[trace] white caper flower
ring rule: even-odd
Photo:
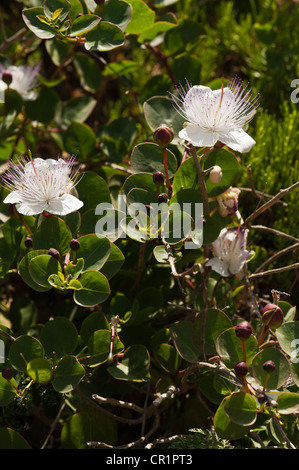
[[[187,82],[186,90],[181,86],[178,87],[178,96],[172,95],[177,111],[182,115],[187,122],[178,134],[180,138],[189,142],[196,147],[213,147],[218,141],[226,145],[230,148],[241,153],[248,152],[253,146],[255,142],[242,128],[252,119],[256,112],[259,96],[252,97],[252,89],[247,89],[248,85],[242,87],[242,81],[237,77],[228,83],[228,87],[223,87],[219,90],[212,90],[208,87],[204,86],[192,86]]]
[[[83,206],[83,202],[70,193],[74,187],[77,181],[77,172],[73,172],[74,157],[71,157],[66,161],[61,158],[57,160],[36,158],[24,163],[20,161],[11,163],[6,174],[2,178],[5,187],[11,191],[5,199],[4,203],[15,204],[16,209],[20,214],[27,215],[36,215],[45,212],[52,214],[63,216],[79,209]]]
[[[217,239],[212,244],[212,249],[214,257],[209,260],[206,264],[206,266],[210,266],[213,270],[222,276],[226,277],[238,274],[242,269],[246,261],[251,254],[251,252],[246,249],[248,230],[235,227],[227,229],[222,229]]]

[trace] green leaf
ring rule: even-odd
[[[15,386],[16,388],[16,382],[14,378],[10,379],[10,381],[6,380],[0,373],[0,406],[5,406],[8,404],[13,401],[16,395],[16,391]]]
[[[22,12],[23,19],[26,25],[38,38],[43,39],[49,39],[55,37],[55,29],[48,25],[38,19],[38,15],[43,15],[44,11],[42,7],[36,7],[32,8],[24,9]]]
[[[8,357],[13,367],[19,371],[26,372],[27,363],[36,358],[43,358],[45,353],[44,348],[40,341],[32,336],[28,336],[22,335],[17,338],[12,344],[9,351]]]
[[[279,388],[286,382],[290,375],[290,366],[289,362],[286,357],[278,348],[269,347],[262,350],[253,358],[252,365],[252,371],[255,378],[259,383],[263,386],[268,375],[266,371],[263,369],[263,365],[266,361],[270,360],[274,362],[276,366],[274,371],[270,374],[269,379],[267,383],[266,390],[275,390]]]
[[[55,13],[56,15],[57,10],[60,10],[59,18],[62,22],[67,16],[69,11],[70,5],[70,3],[66,0],[45,0],[43,3],[44,14],[45,13],[49,19],[54,19]]]
[[[94,332],[90,337],[88,341],[88,353],[91,357],[88,361],[88,365],[91,367],[95,367],[107,361],[110,351],[111,335],[111,331],[102,329]],[[120,340],[115,336],[113,340],[113,346],[112,355],[114,356],[124,350],[124,346]]]
[[[173,21],[163,21],[161,20],[156,22],[150,27],[144,31],[139,35],[138,40],[139,43],[150,42],[154,40],[158,35],[161,35],[167,31],[173,28],[178,24]]]
[[[123,33],[119,27],[108,22],[102,21],[99,24],[86,34],[86,40],[84,44],[86,49],[88,50],[107,51],[123,45],[125,40]]]
[[[52,366],[49,361],[43,358],[37,358],[32,360],[27,364],[27,368],[26,370],[29,377],[37,383],[42,384],[44,384],[49,383],[52,377]]]
[[[225,313],[218,309],[208,309],[206,316],[205,327],[204,345],[205,353],[208,355],[217,355],[216,346],[216,342],[219,335],[226,330],[232,326],[231,320],[229,318]],[[199,314],[196,318],[194,325],[194,330],[193,339],[199,350],[202,350],[202,341],[201,343],[202,336],[202,314]]]
[[[31,449],[31,447],[25,439],[19,433],[12,429],[7,427],[0,427],[0,449],[7,450],[24,449],[25,450]]]
[[[77,257],[76,262],[69,262],[65,268],[65,273],[67,276],[71,276],[72,279],[77,279],[83,270],[84,266],[84,259],[82,258],[78,258]]]
[[[51,287],[48,281],[49,275],[56,274],[61,271],[61,267],[59,261],[47,254],[43,254],[33,258],[30,262],[29,267],[29,271],[32,278],[36,283],[43,287]]]
[[[127,1],[117,0],[106,0],[103,6],[102,13],[101,14],[103,21],[111,23],[118,26],[123,32],[125,31],[132,18],[132,7]]]
[[[64,424],[61,433],[61,439],[62,445],[64,449],[88,449],[87,441],[88,443],[91,439],[91,431],[90,420],[88,414],[83,412],[79,412],[72,415]]]
[[[98,204],[106,202],[111,203],[110,192],[107,184],[105,180],[101,177],[95,173],[91,172],[85,172],[83,177],[76,186],[79,195],[79,199],[84,202],[84,205],[81,212],[85,212],[89,209],[95,210]]]
[[[161,96],[154,96],[146,101],[143,106],[145,119],[151,130],[154,131],[162,124],[168,125],[170,129],[174,132],[174,138],[172,142],[174,145],[180,142],[177,136],[178,133],[183,127],[185,120],[175,109],[173,105],[173,101],[169,98]]]
[[[101,18],[95,15],[87,14],[88,15],[83,15],[75,19],[72,24],[68,36],[72,37],[77,36],[84,34],[94,28],[101,20]]]
[[[49,88],[42,88],[39,92],[38,97],[34,100],[29,100],[25,102],[25,110],[28,117],[30,119],[33,121],[37,121],[44,124],[48,123],[54,119],[57,111],[58,110],[59,100],[57,93],[53,90]]]
[[[45,351],[48,356],[53,357],[54,353],[59,358],[72,353],[77,345],[78,337],[77,331],[75,327],[72,322],[65,317],[58,317],[58,316],[51,320],[50,320],[43,326],[40,339]]]
[[[257,416],[257,403],[254,397],[248,393],[240,392],[233,392],[224,403],[224,408],[225,412],[231,421],[238,425],[243,426],[249,426],[254,424],[256,420]]]
[[[299,357],[299,348],[298,350],[299,342],[299,321],[289,321],[291,322],[286,322],[281,325],[276,331],[276,336],[282,350],[286,353],[293,359],[297,360]]]
[[[205,30],[198,22],[191,20],[187,19],[179,20],[179,25],[166,33],[165,40],[165,44],[170,54],[181,52],[185,52],[187,44],[194,40],[197,40],[199,36],[205,34]]]
[[[276,400],[278,404],[278,408],[277,409],[280,414],[284,415],[293,414],[293,413],[297,414],[299,410],[299,395],[298,393],[288,392],[287,391],[280,394],[279,394]]]
[[[134,147],[133,151],[130,158],[131,163],[131,167],[134,172],[142,172],[153,173],[157,171],[161,172],[165,175],[163,160],[163,153],[161,148],[159,145],[152,143],[141,143]],[[170,178],[173,176],[177,168],[177,161],[175,155],[171,151],[167,149],[167,157],[168,173]]]
[[[72,128],[72,123],[83,123],[89,116],[93,110],[96,104],[96,100],[89,96],[78,96],[80,97],[75,97],[66,102],[61,105],[61,114],[59,117],[59,122],[64,129],[68,128],[76,129],[76,126]],[[81,126],[77,126],[79,130]]]
[[[109,283],[107,279],[101,272],[95,271],[89,270],[91,271],[86,271],[81,275],[79,280],[82,285],[82,289],[74,292],[74,301],[79,305],[86,307],[91,307],[101,303],[105,301],[109,297],[110,293],[110,288]]]
[[[115,379],[122,380],[137,382],[141,382],[149,380],[150,378],[149,368],[150,360],[149,354],[145,346],[136,344],[125,350],[124,354],[122,358],[121,363],[114,366],[108,367],[108,371]]]
[[[83,321],[81,327],[80,332],[80,336],[83,342],[87,345],[90,338],[93,333],[98,330],[109,330],[109,324],[103,312],[95,311],[87,316]]]
[[[109,257],[102,268],[101,269],[102,274],[104,274],[108,280],[109,280],[116,275],[116,274],[121,268],[125,260],[125,256],[124,255],[118,246],[113,243],[110,242],[111,251],[110,252]]]
[[[126,29],[126,32],[130,34],[139,34],[153,25],[155,18],[155,12],[149,8],[143,0],[126,0],[132,7],[132,19],[130,23]]]
[[[66,130],[63,135],[63,143],[66,151],[72,154],[78,154],[81,158],[85,158],[94,152],[95,147],[96,143],[96,137],[93,131],[87,124],[80,122],[72,122]]]
[[[52,216],[43,220],[36,230],[33,237],[33,247],[35,250],[40,249],[46,249],[55,248],[64,256],[69,252],[70,248],[69,244],[71,239],[72,239],[72,235],[69,229],[63,220],[57,217]]]
[[[79,362],[75,356],[64,356],[58,363],[55,370],[55,376],[52,382],[53,387],[57,392],[62,393],[68,393],[77,387],[81,380],[85,374],[85,370],[83,366]]]
[[[227,439],[230,440],[234,440],[239,439],[246,435],[249,431],[253,425],[244,426],[246,425],[239,425],[230,419],[226,412],[226,405],[230,398],[231,397],[225,397],[222,401],[217,410],[214,417],[214,424],[215,430],[219,438]]]
[[[92,59],[94,58],[89,57],[85,54],[81,53],[74,54],[74,63],[80,82],[81,86],[87,91],[92,93],[96,91],[99,87],[101,82],[101,78],[100,77],[101,73],[99,65]]]
[[[101,238],[94,234],[90,234],[79,237],[80,247],[76,253],[78,258],[84,258],[84,267],[83,272],[90,270],[98,271],[102,268],[109,257],[111,250],[110,243],[108,239],[103,237]]]
[[[49,253],[48,252],[48,250],[34,250],[32,251],[27,253],[22,259],[18,267],[19,273],[25,283],[30,287],[35,290],[40,292],[44,292],[48,290],[50,290],[51,286],[45,287],[43,287],[35,282],[32,278],[29,269],[30,263],[32,259],[40,255]]]
[[[236,336],[235,332],[235,328],[229,328],[219,335],[216,341],[216,348],[217,352],[221,359],[228,368],[233,369],[237,363],[243,360],[243,354],[242,341]],[[252,334],[246,342],[246,361],[249,367],[250,366],[254,357],[258,350],[257,341],[255,337]]]
[[[175,349],[172,345],[161,343],[163,344],[157,345],[154,349],[154,355],[160,366],[166,371],[172,374],[176,373],[179,367],[181,362],[181,358]]]
[[[194,363],[198,363],[200,354],[199,351],[195,346],[193,342],[193,331],[194,325],[190,322],[183,321],[175,323],[171,326],[170,331],[172,340],[178,352],[182,358],[189,362]]]

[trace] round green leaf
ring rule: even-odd
[[[81,275],[79,279],[82,286],[82,289],[74,292],[74,299],[77,304],[83,306],[87,307],[91,307],[101,303],[105,301],[109,297],[110,293],[110,287],[109,283],[107,279],[101,272],[95,271],[89,270],[91,271],[86,271]]]
[[[31,448],[27,441],[17,432],[10,428],[0,427],[0,449],[5,450],[26,449],[31,449]]]
[[[240,392],[236,392],[231,394],[225,402],[224,407],[225,412],[231,421],[238,425],[243,426],[247,426],[252,425],[256,421],[257,413],[257,403],[254,397],[248,393]]]
[[[255,378],[259,383],[263,386],[268,375],[266,371],[263,369],[263,365],[266,361],[270,360],[274,362],[276,367],[274,371],[270,375],[266,388],[268,390],[277,389],[283,385],[290,376],[290,366],[289,362],[286,357],[278,348],[269,347],[262,350],[253,358],[252,365],[252,371]]]
[[[124,354],[120,363],[114,366],[108,367],[108,371],[115,379],[122,380],[137,382],[141,382],[146,381],[150,379],[149,369],[150,359],[149,354],[145,346],[136,344],[125,350]]]
[[[25,283],[33,289],[40,292],[44,292],[48,290],[50,290],[51,286],[45,287],[43,287],[35,282],[32,278],[30,274],[29,268],[31,260],[37,256],[48,253],[48,250],[35,250],[28,252],[22,259],[19,265],[19,273]]]
[[[65,150],[71,154],[79,154],[81,157],[86,158],[94,151],[96,142],[96,137],[93,131],[87,124],[80,122],[73,121],[63,135],[63,141]]]
[[[49,361],[43,358],[38,358],[31,360],[27,365],[27,373],[31,379],[35,381],[36,383],[43,384],[47,383],[51,380],[52,376],[52,367]]]
[[[225,397],[222,401],[217,410],[214,417],[214,427],[217,434],[219,438],[225,439],[232,440],[240,439],[248,433],[252,426],[253,425],[239,425],[230,419],[226,412],[226,404],[230,397]]]
[[[87,442],[91,440],[91,427],[88,413],[83,412],[73,414],[64,424],[61,433],[61,439],[62,445],[64,449],[87,449],[88,447]]]
[[[233,326],[232,325],[231,321],[225,313],[220,310],[216,309],[208,309],[206,317],[205,326],[204,348],[207,355],[216,355],[216,342],[219,335],[226,330]],[[202,316],[203,315],[199,314],[196,319],[194,324],[193,337],[194,342],[197,346],[199,350],[202,350]]]
[[[104,274],[107,279],[109,280],[119,271],[123,264],[125,260],[125,258],[120,248],[113,243],[110,242],[111,249],[109,257],[104,265],[101,270],[102,274]]]
[[[72,237],[71,232],[64,221],[57,217],[52,216],[44,219],[38,227],[34,234],[33,239],[33,245],[34,249],[46,249],[55,248],[64,256],[69,252],[70,248],[69,244]]]
[[[104,312],[95,311],[89,315],[83,320],[80,331],[80,336],[82,340],[85,344],[88,344],[88,342],[91,336],[95,331],[100,330],[105,330],[109,329],[109,324],[106,318],[103,313]]]
[[[49,275],[56,274],[61,271],[61,267],[59,261],[47,254],[43,254],[33,258],[30,262],[29,267],[29,271],[32,278],[36,283],[43,287],[51,287],[48,281]]]
[[[228,368],[233,369],[238,362],[243,361],[243,356],[242,341],[236,336],[235,332],[235,328],[229,328],[219,335],[216,341],[216,347],[217,353],[221,358],[221,359]],[[250,366],[252,361],[258,350],[257,341],[255,337],[252,334],[246,342],[246,363]]]
[[[198,362],[199,358],[199,350],[195,346],[193,342],[193,330],[194,326],[192,322],[182,321],[176,323],[172,325],[170,329],[171,337],[178,352],[182,358],[189,362],[194,363]]]
[[[101,15],[103,20],[118,26],[123,32],[127,29],[126,28],[130,22],[132,17],[132,6],[128,2],[120,0],[109,0],[104,3]]]
[[[79,362],[75,356],[65,356],[59,361],[55,370],[55,376],[52,382],[52,384],[55,390],[60,393],[68,393],[77,387],[77,386],[83,377],[85,373],[85,369]]]
[[[123,186],[123,190],[126,195],[133,189],[137,188],[142,189],[149,192],[153,194],[157,194],[157,188],[154,182],[153,183],[153,178],[151,174],[147,173],[136,173],[136,174],[129,176],[126,180]]]
[[[92,112],[96,104],[96,100],[88,96],[81,96],[72,98],[67,102],[63,104],[61,111],[61,115],[59,119],[62,127],[66,128],[70,126],[70,131],[77,132],[78,140],[81,136],[80,132],[84,132],[86,129],[86,138],[91,136],[90,140],[94,143],[94,136],[89,132],[91,128],[84,127],[77,125],[84,122],[89,116]],[[72,127],[72,122],[74,124]]]
[[[290,392],[282,392],[277,398],[276,400],[278,404],[278,412],[281,414],[290,414],[294,413],[297,414],[299,410],[299,395],[298,393]]]
[[[14,368],[22,372],[26,372],[27,363],[33,359],[38,358],[43,358],[45,353],[44,348],[40,341],[32,336],[28,336],[22,335],[17,338],[12,344],[10,348],[8,356],[11,363]]]
[[[77,331],[75,327],[72,322],[65,317],[56,317],[52,320],[49,320],[43,327],[41,334],[41,342],[45,349],[47,355],[53,357],[54,353],[59,357],[72,353],[77,345],[78,337]]]
[[[107,361],[110,352],[111,336],[111,331],[107,330],[98,330],[93,333],[89,339],[88,344],[88,354],[92,357],[88,360],[88,364],[90,367],[94,367]],[[113,342],[113,348],[112,352],[113,356],[124,350],[124,346],[120,340],[115,336]]]
[[[79,36],[94,28],[100,21],[101,19],[99,16],[88,14],[77,17],[72,23],[69,35],[70,37]]]
[[[0,371],[0,406],[5,406],[9,403],[13,401],[16,395],[16,389],[13,387],[16,386],[16,382],[14,378],[13,378],[9,381],[4,378]]]
[[[124,44],[124,37],[123,33],[119,27],[109,22],[102,21],[90,31],[86,35],[86,39],[84,44],[86,49],[89,50],[106,51],[111,50]]]
[[[110,192],[107,184],[105,180],[94,172],[85,172],[83,177],[80,180],[76,186],[79,195],[79,199],[85,203],[80,213],[85,212],[89,209],[95,210],[96,206],[101,203],[111,203]],[[94,233],[95,227],[94,230],[90,233]],[[83,226],[83,220],[82,223]]]
[[[296,361],[299,360],[299,321],[291,321],[290,322],[286,322],[281,325],[276,331],[276,336],[283,351]]]
[[[42,39],[47,39],[55,37],[55,29],[43,22],[38,19],[38,15],[44,15],[44,9],[41,7],[35,7],[33,8],[24,9],[22,13],[23,19],[27,27],[38,37]]]
[[[150,27],[151,27],[154,22],[155,17],[155,13],[144,1],[140,0],[129,0],[128,3],[132,5],[132,19],[129,25],[126,30],[127,33],[132,34],[139,34]]]
[[[100,238],[95,234],[88,234],[90,235],[85,235],[79,238],[80,246],[76,253],[78,258],[84,258],[84,267],[83,271],[94,270],[100,270],[105,263],[109,257],[111,250],[110,243],[108,239],[104,237]]]
[[[131,163],[131,167],[134,172],[147,172],[152,174],[157,171],[161,172],[165,175],[163,160],[163,153],[161,148],[159,145],[152,143],[141,143],[134,147],[133,151],[130,158]],[[177,161],[175,155],[167,148],[167,157],[168,173],[170,178],[173,176],[177,168]]]
[[[41,123],[48,123],[54,119],[59,102],[59,98],[55,91],[49,88],[42,88],[39,93],[35,100],[29,100],[25,102],[25,108],[27,116],[33,121],[37,121]]]
[[[181,358],[173,346],[168,344],[163,344],[157,345],[154,349],[154,355],[160,366],[166,371],[172,373],[176,373],[178,369],[181,362]]]

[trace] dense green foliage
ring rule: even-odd
[[[11,190],[3,183],[0,188],[0,448],[51,449],[123,448],[224,449],[273,447],[298,448],[299,373],[298,358],[299,324],[295,308],[299,305],[298,284],[298,180],[299,106],[293,80],[299,79],[299,4],[294,1],[268,1],[123,0],[16,0],[0,4],[0,75],[11,66],[39,66],[32,97],[12,86],[10,75],[0,103],[0,175],[9,173],[10,162],[32,156],[32,177],[39,179],[33,159],[55,159],[76,155],[75,168],[80,175],[73,193],[84,205],[66,214],[19,214],[17,205],[4,203]],[[227,146],[184,146],[178,135],[186,120],[176,111],[171,96],[184,81],[217,90],[236,76],[249,83],[254,95],[260,94],[258,111],[246,130],[256,143],[248,153],[234,152]],[[241,270],[223,276],[206,264],[215,254],[211,245],[227,227],[248,230],[248,258]],[[162,193],[170,204],[203,204],[202,227],[196,232],[197,213],[175,210],[166,213],[171,230],[163,235],[161,219],[151,220],[148,211]],[[219,198],[233,187],[241,189],[235,213],[221,215]],[[276,325],[265,319],[263,308],[273,302],[283,317]],[[237,336],[235,326],[246,319],[251,328],[246,341]],[[222,168],[221,180],[213,183],[208,175],[214,166]],[[202,239],[195,249],[186,249],[185,241]],[[163,147],[155,131],[165,124],[161,137],[169,140]],[[177,234],[175,227],[185,228],[190,223],[193,230]],[[142,204],[146,211],[132,211],[132,204]],[[152,175],[157,172],[163,177],[157,184]],[[273,360],[274,368],[269,372],[264,365]],[[124,206],[119,206],[121,196],[125,197]]]

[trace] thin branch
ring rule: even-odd
[[[268,209],[274,204],[276,203],[283,197],[295,189],[299,187],[299,181],[289,187],[284,189],[281,189],[278,194],[277,194],[272,198],[256,210],[246,218],[243,225],[247,226],[250,222],[260,215]]]
[[[12,36],[8,38],[6,38],[0,47],[0,54],[11,44],[15,41],[17,40],[27,32],[27,28],[23,28],[17,32]]]
[[[295,237],[285,233],[272,228],[261,225],[251,225],[250,229],[265,231],[277,236],[281,236],[290,240],[299,242],[299,239]]]
[[[276,253],[265,261],[264,263],[257,268],[254,274],[256,274],[263,271],[265,268],[267,266],[280,257],[283,256],[289,252],[297,249],[298,247],[299,249],[299,243],[294,244]]]
[[[51,436],[54,431],[58,421],[59,421],[61,415],[66,405],[65,401],[60,408],[57,415],[55,419],[52,423],[50,427],[49,433],[48,434],[42,446],[41,445],[41,449],[44,449],[46,446]]]
[[[279,268],[273,269],[263,272],[251,274],[249,277],[249,279],[254,279],[260,277],[264,277],[268,275],[276,274],[293,269],[299,268],[299,261],[298,263],[294,263],[294,264]]]

